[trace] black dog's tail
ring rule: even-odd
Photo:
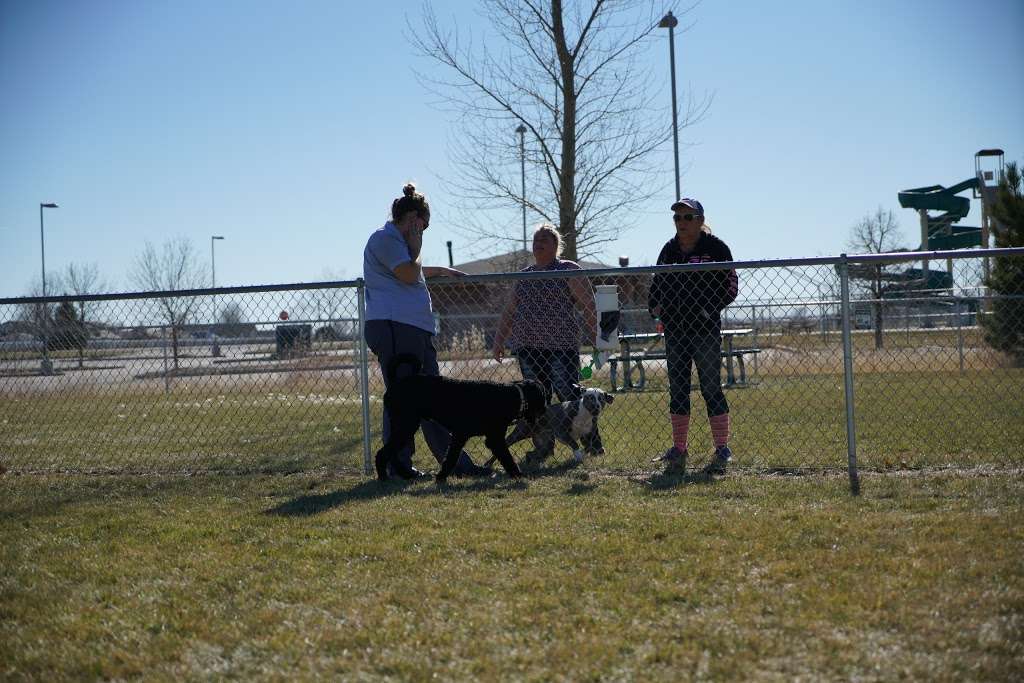
[[[393,357],[388,364],[387,371],[388,383],[391,384],[398,378],[398,369],[404,365],[410,365],[412,369],[411,375],[419,374],[422,368],[422,363],[418,357],[410,353],[402,353]]]

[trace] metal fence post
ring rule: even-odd
[[[161,332],[163,356],[165,394],[170,394],[170,384],[169,367],[167,343],[166,330],[166,326],[161,326]]]
[[[371,450],[370,438],[369,387],[368,373],[369,369],[368,356],[368,350],[365,339],[365,281],[360,277],[357,281],[358,333],[361,401],[362,409],[364,472],[368,476],[372,473]]]
[[[848,471],[851,493],[855,496],[860,495],[860,485],[857,467],[856,446],[856,434],[854,412],[853,363],[850,318],[850,301],[848,263],[847,255],[843,252],[839,266],[841,286],[841,305],[845,400],[848,453]]]
[[[961,301],[959,297],[957,297],[955,305],[955,315],[957,331],[957,339],[959,362],[959,369],[961,376],[964,372],[964,343],[963,330],[961,318]]]
[[[759,348],[758,339],[757,306],[753,304],[751,306],[751,325],[753,328],[753,348]],[[754,370],[754,378],[759,377],[759,373],[758,358],[759,354],[755,353],[753,358]]]

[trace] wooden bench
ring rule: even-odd
[[[660,333],[644,333],[619,336],[622,351],[608,359],[612,392],[620,391],[618,384],[618,366],[622,364],[623,374],[623,386],[621,391],[635,390],[642,391],[646,383],[646,373],[644,365],[646,361],[666,360],[667,356],[664,350],[654,350],[663,337]],[[745,362],[745,355],[757,355],[763,349],[754,347],[734,348],[731,342],[735,336],[746,334],[753,330],[723,330],[723,348],[720,355],[725,361],[726,377],[723,387],[729,388],[747,385]],[[654,342],[639,352],[632,352],[631,347],[635,342]],[[638,375],[637,382],[632,381],[634,369]],[[739,372],[738,379],[734,371],[734,360]]]

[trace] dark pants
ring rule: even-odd
[[[572,349],[562,349],[558,350],[531,348],[521,348],[515,352],[524,379],[540,381],[560,402],[580,400],[579,378],[580,364],[579,351]],[[591,434],[584,437],[583,449],[588,453],[598,453],[603,447],[599,432],[596,428]]]
[[[436,351],[433,346],[433,335],[417,327],[387,320],[369,320],[365,326],[365,336],[368,346],[378,359],[386,388],[391,380],[387,375],[388,365],[394,356],[405,353],[415,355],[422,364],[422,375],[440,376]],[[450,440],[450,434],[440,425],[430,420],[422,420],[420,425],[424,438],[438,463],[443,462]],[[397,459],[399,463],[411,466],[415,446],[413,442],[398,452]],[[454,474],[464,474],[473,464],[468,454],[463,450],[456,467]],[[383,438],[386,442],[390,436],[390,419],[386,408],[383,415]],[[409,372],[409,367],[399,367],[397,376],[401,377]]]
[[[680,415],[690,415],[691,367],[696,366],[701,393],[706,404],[709,417],[729,413],[729,408],[725,395],[721,387],[721,348],[720,335],[717,331],[703,332],[692,332],[665,326],[665,341],[670,387],[670,413]]]

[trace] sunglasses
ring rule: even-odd
[[[673,218],[674,222],[678,223],[684,221],[690,222],[703,219],[703,215],[699,214],[688,213],[681,215],[677,214],[673,214]]]

